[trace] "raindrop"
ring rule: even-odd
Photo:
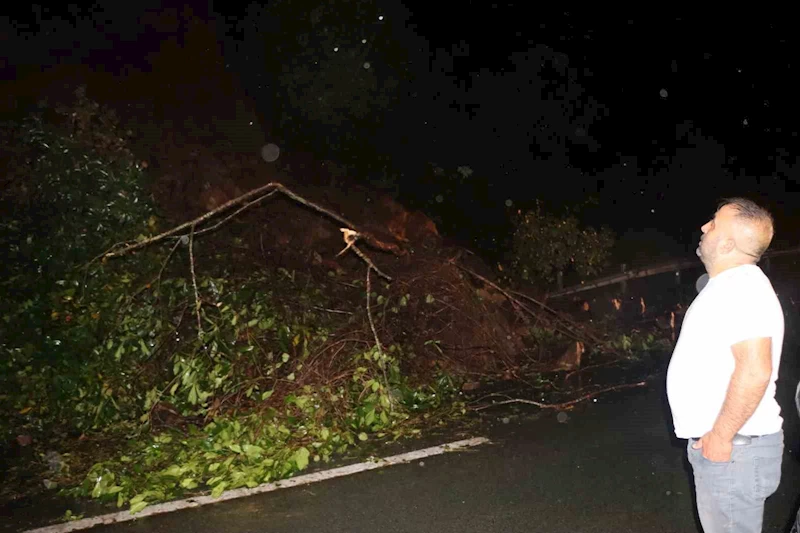
[[[261,155],[263,159],[267,162],[273,162],[277,160],[280,154],[280,149],[276,144],[270,143],[263,146],[261,150]]]
[[[366,39],[362,39],[362,44],[366,44],[367,40]]]
[[[384,19],[384,16],[382,15],[378,17],[378,20],[381,21]]]
[[[749,124],[749,122],[747,118],[745,118],[742,123],[744,126],[748,126]]]
[[[366,69],[369,69],[371,65],[370,64],[369,62],[365,62],[363,66],[365,70]]]
[[[667,90],[662,88],[659,92],[659,94],[662,98],[666,98],[668,97],[668,93]]]
[[[339,48],[338,47],[334,47],[334,52],[338,52]]]
[[[513,205],[513,201],[511,199],[507,199],[505,202],[505,204],[507,207],[511,207]]]
[[[437,203],[442,203],[443,201],[443,195],[440,194],[436,196],[435,199]]]

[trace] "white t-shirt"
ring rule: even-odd
[[[745,435],[764,435],[781,431],[783,420],[775,396],[775,384],[778,374],[784,331],[784,317],[780,303],[768,278],[757,265],[743,265],[726,270],[710,279],[686,312],[678,341],[670,361],[667,376],[667,393],[672,413],[676,437],[685,439],[700,437],[712,429],[722,407],[735,366],[732,345],[751,338],[772,337],[772,375],[765,393],[755,412],[738,432]]]

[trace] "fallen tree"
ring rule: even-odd
[[[392,200],[370,201],[357,190],[322,190],[274,179],[254,164],[248,192],[215,196],[215,206],[159,231],[165,220],[185,219],[185,211],[161,212],[169,200],[144,188],[150,169],[128,151],[110,119],[99,120],[109,131],[89,127],[104,111],[79,94],[79,112],[65,110],[68,130],[37,119],[15,130],[22,152],[11,154],[3,196],[5,219],[0,237],[12,252],[1,294],[11,309],[0,324],[0,345],[7,362],[1,374],[5,455],[34,450],[53,459],[31,479],[137,510],[152,502],[207,489],[213,494],[289,476],[367,439],[403,437],[420,431],[425,419],[445,420],[468,409],[459,395],[466,382],[519,378],[522,373],[557,373],[566,369],[558,359],[565,344],[579,342],[598,352],[619,350],[597,329],[581,324],[522,291],[503,288],[476,256],[441,244],[434,224],[422,214],[410,214]],[[170,171],[171,190],[184,191],[197,174],[182,174],[179,166]],[[205,182],[203,191],[237,190],[220,182]],[[14,497],[28,490],[7,483],[5,496]]]

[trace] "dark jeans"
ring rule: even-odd
[[[780,481],[783,450],[783,431],[754,439],[749,445],[734,445],[730,461],[717,463],[703,457],[702,450],[691,448],[696,439],[689,439],[687,447],[688,458],[693,468],[697,498],[697,507],[704,533],[761,533],[765,500],[777,490]]]

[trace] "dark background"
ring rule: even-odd
[[[90,85],[90,91],[128,111],[133,123],[158,123],[163,128],[187,126],[232,140],[235,149],[257,151],[262,142],[276,142],[287,157],[300,152],[345,164],[358,181],[387,189],[409,206],[424,209],[453,237],[473,244],[491,257],[502,253],[511,230],[508,215],[541,200],[557,214],[571,208],[586,224],[611,226],[624,243],[650,258],[692,256],[703,224],[723,197],[744,194],[771,208],[777,219],[776,249],[795,245],[798,170],[796,159],[798,138],[796,92],[792,83],[797,45],[789,12],[752,10],[733,15],[648,5],[646,9],[586,9],[566,11],[527,3],[340,1],[283,1],[260,4],[140,3],[133,5],[95,4],[93,8],[24,6],[0,24],[4,80],[18,83],[41,71],[43,65],[69,64],[125,82],[125,87]],[[474,172],[464,179],[447,179],[431,174],[431,162],[451,172],[460,165]],[[33,105],[16,89],[12,110],[19,112]],[[336,56],[329,51],[333,43],[341,48]]]

